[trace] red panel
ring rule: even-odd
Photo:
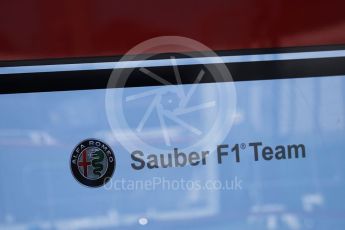
[[[216,50],[226,50],[246,48],[280,47],[329,44],[345,44],[345,3],[341,0],[336,1],[270,0],[263,1],[245,0],[221,0],[193,1],[183,0],[165,1],[161,0],[147,1],[135,1],[131,0],[113,1],[62,0],[58,1],[36,0],[28,0],[24,1],[16,0],[6,1],[2,0],[0,4],[0,60],[10,60],[67,57],[98,56],[122,54],[139,42],[159,35],[177,35],[189,37],[197,40]]]

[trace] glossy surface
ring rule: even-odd
[[[189,37],[203,43],[214,50],[224,50],[318,45],[345,44],[345,29],[344,2],[340,0],[326,1],[271,0],[255,1],[251,0],[235,1],[224,0],[206,1],[187,1],[179,0],[170,2],[155,0],[147,2],[130,0],[126,1],[66,1],[68,0],[49,2],[42,0],[26,0],[0,1],[0,60],[12,60],[54,58],[120,55],[126,52],[135,45],[145,40],[158,36],[172,35]],[[166,49],[156,51],[176,51],[172,46]]]
[[[345,76],[326,77],[246,82],[202,84],[197,86],[186,108],[204,104],[210,106],[170,119],[166,118],[163,127],[159,117],[159,112],[166,114],[178,107],[178,94],[181,89],[186,93],[192,90],[193,85],[115,89],[109,90],[121,101],[112,105],[118,113],[125,116],[126,122],[110,128],[104,103],[106,90],[94,90],[4,95],[0,96],[0,106],[7,109],[2,111],[0,127],[0,182],[0,229],[142,229],[144,224],[146,229],[276,229],[345,229],[345,205],[343,197],[345,190],[345,178],[343,146],[345,134]],[[80,185],[72,176],[69,166],[70,153],[76,144],[87,137],[100,138],[109,144],[115,152],[117,163],[115,174],[106,187],[93,189]],[[131,166],[130,152],[138,149],[147,154],[166,154],[176,147],[181,151],[190,145],[193,151],[211,150],[205,165],[134,170]],[[306,148],[306,158],[267,161],[262,159],[255,161],[248,143],[257,141],[270,146],[294,144],[304,144]],[[241,161],[237,164],[233,155],[224,156],[222,164],[218,164],[215,150],[217,144],[233,144],[247,142],[247,149],[241,152]],[[223,99],[230,100],[223,92],[233,85],[237,92],[237,108],[235,114],[231,106],[224,107],[217,95],[221,93]],[[157,111],[150,114],[140,131],[137,130],[154,98],[150,95],[143,97],[139,96],[152,92],[156,95],[162,95]],[[218,114],[235,115],[231,131],[223,119],[218,119]],[[224,190],[207,187],[208,181],[222,183]],[[160,183],[154,187],[141,184],[166,179],[165,184]],[[215,132],[210,128],[218,122],[224,127]],[[177,117],[186,122],[188,126],[175,122]],[[186,186],[192,182],[199,183],[200,187]],[[128,138],[130,133],[134,133],[138,139]],[[210,133],[214,138],[202,139]],[[193,144],[203,139],[200,146]],[[168,143],[164,134],[168,130]],[[243,181],[236,187],[236,180]],[[181,182],[182,178],[185,184],[183,189]]]

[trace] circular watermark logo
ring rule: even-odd
[[[76,180],[85,185],[91,187],[98,187],[103,185],[108,182],[112,175],[115,169],[116,163],[115,157],[113,152],[111,148],[105,143],[99,140],[95,139],[86,139],[81,142],[74,148],[71,156],[70,163],[72,173]]]
[[[225,139],[231,128],[236,114],[236,92],[231,74],[221,58],[209,48],[199,42],[189,38],[174,36],[164,36],[150,39],[139,44],[131,49],[115,66],[108,83],[106,94],[106,113],[113,135],[129,152],[139,149],[156,153],[171,151],[172,147],[177,147],[182,151],[188,152],[200,149],[209,149],[220,143]],[[184,53],[175,53],[161,57],[156,50],[172,50],[187,50],[192,52]],[[146,87],[129,87],[133,85]]]

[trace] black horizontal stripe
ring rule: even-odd
[[[329,58],[307,59],[276,61],[244,62],[242,63],[227,63],[226,66],[231,73],[234,82],[242,81],[265,80],[313,77],[326,76],[345,75],[345,57],[338,57],[336,58]],[[60,91],[75,90],[98,89],[106,89],[112,70],[108,70],[73,71],[63,72],[35,73],[12,74],[0,75],[0,94],[37,92]],[[132,72],[124,85],[114,85],[110,87],[130,87],[157,86],[163,84],[136,69],[125,69]],[[182,84],[188,84],[193,83],[200,69],[208,69],[201,65],[185,65],[183,66],[178,66],[181,76]],[[172,84],[177,84],[172,66],[164,67],[149,67],[147,69],[159,75]],[[225,81],[231,81],[231,79],[215,79],[213,75],[208,71],[206,71],[201,83],[207,83]],[[207,64],[206,67],[213,68],[220,64]]]

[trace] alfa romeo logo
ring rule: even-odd
[[[105,143],[99,140],[95,139],[85,139],[75,147],[72,153],[71,160],[71,170],[75,178],[81,183],[87,186],[92,187],[98,187],[103,185],[108,182],[113,174],[116,164],[115,156],[111,148]]]

